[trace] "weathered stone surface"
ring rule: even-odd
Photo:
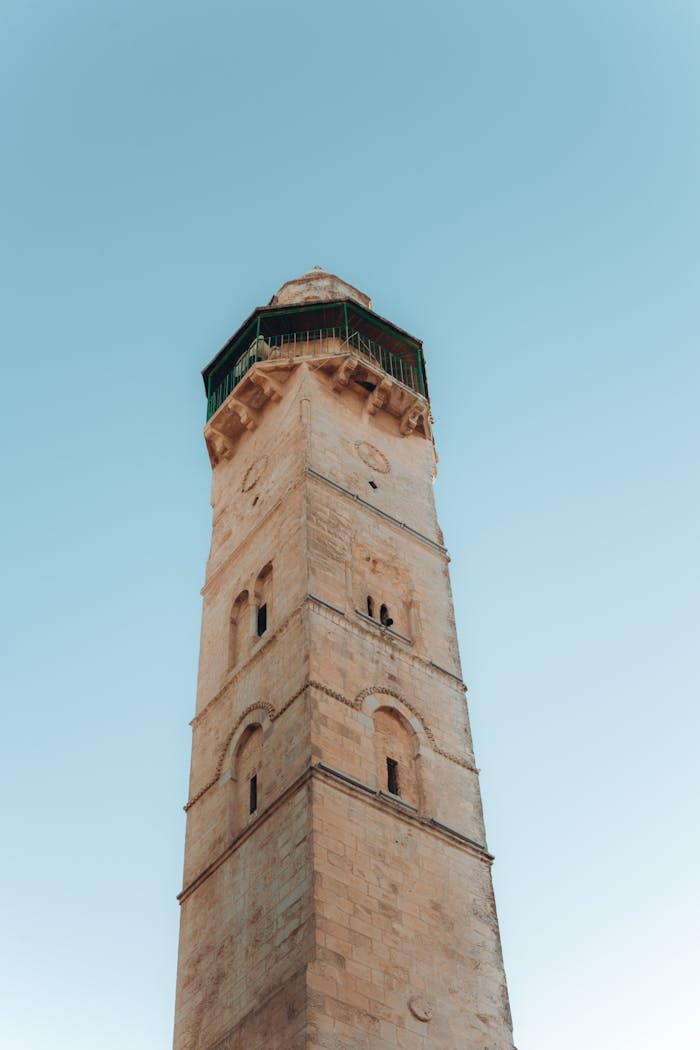
[[[351,378],[300,359],[279,379],[258,379],[255,427],[234,426],[212,456],[212,541],[203,596],[200,672],[192,743],[174,1050],[400,1050],[404,1048],[512,1050],[512,1035],[480,799],[456,637],[448,570],[432,494],[436,458],[428,426],[414,426],[409,405],[402,413],[383,390],[373,397]],[[325,275],[282,292],[290,297],[307,294],[306,284],[329,296]]]
[[[356,301],[366,308],[371,309],[372,303],[370,297],[336,276],[325,271],[319,265],[315,267],[295,280],[287,281],[271,300],[272,304],[281,306],[286,305],[349,299]]]

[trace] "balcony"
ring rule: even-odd
[[[425,396],[425,390],[421,371],[402,357],[398,356],[358,330],[343,326],[302,330],[281,334],[257,335],[249,346],[235,361],[207,396],[207,420],[212,417],[254,364],[266,361],[280,361],[305,358],[335,357],[342,354],[351,354],[380,369],[412,392]]]

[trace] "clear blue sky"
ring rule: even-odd
[[[2,435],[2,865],[0,869],[0,1044],[10,1050],[167,1050],[171,1040],[180,878],[202,582],[210,530],[209,467],[201,435],[205,406],[199,371],[254,305],[264,303],[283,282],[318,263],[372,294],[376,309],[425,340],[439,454],[438,507],[448,544],[469,697],[519,1050],[691,1050],[697,1046],[698,862],[698,367],[700,7],[680,0],[500,0],[478,3],[215,3],[6,1],[0,6]]]

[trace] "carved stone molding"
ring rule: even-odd
[[[389,473],[391,469],[389,460],[383,452],[371,443],[366,441],[356,441],[353,445],[358,456],[366,466],[378,473],[385,475]]]
[[[241,492],[247,492],[254,488],[265,472],[268,465],[268,456],[264,454],[250,465],[244,474],[241,486]]]
[[[206,425],[204,431],[212,466],[216,466],[221,458],[230,458],[234,453],[242,433],[256,429],[261,420],[261,414],[269,402],[279,402],[284,392],[284,385],[299,362],[266,360],[252,365],[236,385],[233,392],[227,396]]]
[[[432,748],[435,753],[472,772],[478,773],[477,769],[470,763],[439,747],[436,741],[432,730],[419,710],[401,694],[389,687],[383,686],[373,686],[360,691],[352,705],[360,709],[367,696],[389,696],[397,700],[413,714],[419,721]]]
[[[297,698],[303,694],[311,683],[307,681],[299,690],[285,702],[281,708],[277,709],[272,703],[264,701],[257,701],[246,708],[238,718],[227,736],[225,745],[220,754],[217,764],[215,773],[211,780],[188,801],[184,807],[186,811],[213,786],[217,783],[221,776],[226,755],[233,740],[238,730],[254,711],[262,709],[266,712],[271,723],[281,716],[294,702]]]
[[[406,436],[414,433],[432,439],[429,418],[429,403],[423,395],[408,388],[360,351],[352,347],[340,354],[331,354],[309,360],[309,367],[320,375],[325,374],[332,390],[341,395],[349,388],[365,395],[364,413],[366,418],[372,417],[380,410],[397,418],[401,435]]]
[[[445,750],[438,745],[432,730],[419,710],[401,694],[387,686],[372,686],[362,690],[356,697],[351,698],[317,681],[310,679],[278,709],[268,701],[258,701],[248,706],[239,717],[227,736],[225,744],[220,753],[214,777],[185,804],[185,812],[213,786],[217,783],[221,775],[225,758],[231,743],[241,725],[256,710],[265,710],[272,724],[309,688],[314,688],[333,699],[357,711],[361,710],[364,701],[369,695],[388,696],[397,700],[414,715],[422,727],[432,750],[437,754],[451,762],[471,772],[478,773],[477,768],[464,759]]]
[[[434,1014],[434,1005],[422,996],[415,996],[408,1001],[409,1008],[414,1017],[422,1022],[429,1022],[432,1018]]]

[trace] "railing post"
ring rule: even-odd
[[[421,348],[417,347],[418,371],[419,385],[421,394],[425,397],[426,395],[423,370],[423,356]]]

